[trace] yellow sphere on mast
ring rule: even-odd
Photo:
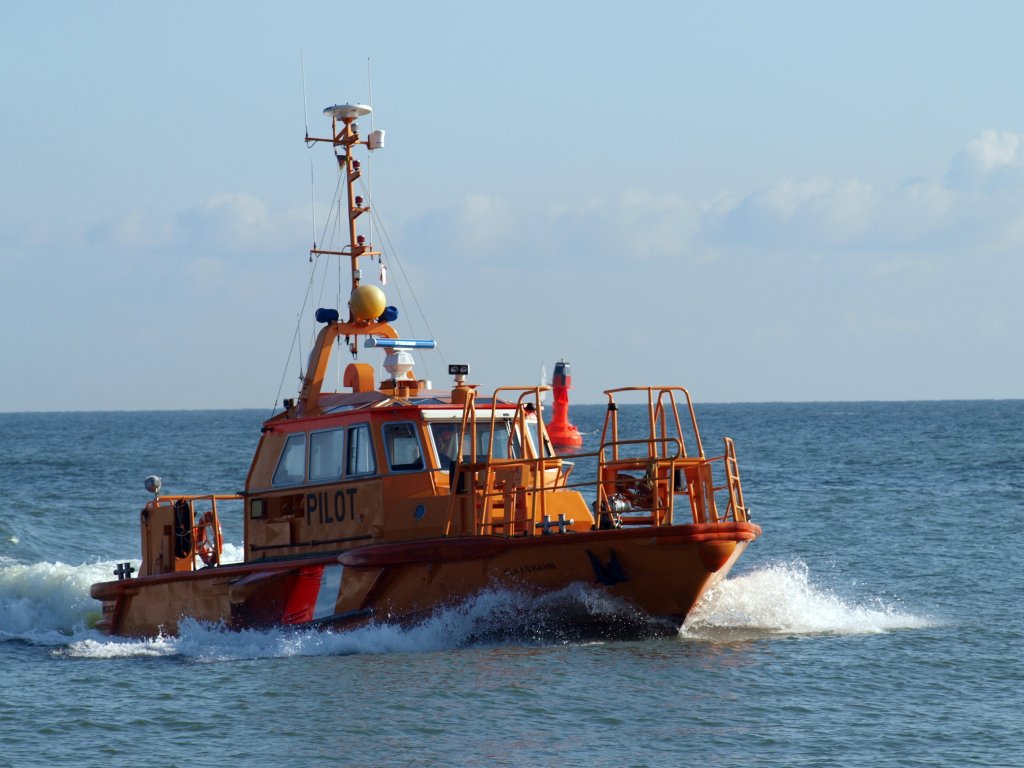
[[[358,285],[351,293],[349,303],[350,310],[354,319],[364,321],[378,319],[386,308],[386,300],[384,292],[376,285]]]

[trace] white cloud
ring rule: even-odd
[[[470,261],[479,267],[501,260],[511,250],[521,246],[522,229],[518,221],[518,213],[507,201],[492,195],[473,193],[465,196],[455,205],[428,211],[412,220],[406,227],[405,238],[409,244],[403,251],[428,254],[430,259],[445,262],[459,262]]]
[[[982,172],[988,173],[998,168],[1018,163],[1017,153],[1022,140],[1020,134],[1009,132],[999,132],[992,130],[986,130],[978,137],[969,142],[965,153],[975,167]]]
[[[549,263],[588,264],[592,265],[611,264],[623,265],[633,262],[645,263],[680,259],[692,254],[690,243],[699,230],[700,220],[709,205],[699,201],[672,194],[658,193],[645,189],[633,188],[611,197],[591,197],[574,205],[560,205],[539,213],[530,219],[537,235],[534,249]]]
[[[122,213],[97,231],[98,236],[115,247],[129,249],[150,249],[167,247],[177,238],[176,223],[171,219],[159,217],[143,210],[130,210]]]
[[[308,212],[295,208],[275,210],[260,198],[244,193],[224,193],[213,196],[189,209],[157,213],[141,209],[126,210],[107,220],[96,223],[88,228],[88,239],[95,246],[107,249],[112,253],[122,252],[133,253],[186,249],[191,253],[197,252],[219,253],[241,251],[261,253],[306,242],[308,238]]]
[[[747,196],[723,222],[723,226],[736,228],[740,237],[745,239],[753,235],[761,238],[805,241],[844,242],[864,233],[879,206],[880,196],[871,186],[857,180],[840,180],[818,177],[807,180],[784,179],[767,189]]]
[[[265,228],[268,218],[268,206],[262,201],[251,195],[240,193],[227,193],[213,196],[202,205],[202,209],[213,217],[218,218],[234,226],[259,229]]]
[[[687,260],[692,263],[737,256],[739,250],[761,254],[814,252],[819,256],[853,250],[875,254],[875,272],[902,271],[917,261],[907,254],[965,249],[1024,247],[1024,217],[1020,213],[1024,196],[1024,134],[986,129],[952,156],[949,173],[942,179],[911,179],[887,189],[856,178],[783,178],[770,186],[740,194],[726,191],[704,200],[640,188],[628,189],[617,195],[596,195],[548,209],[528,209],[487,191],[467,194],[453,206],[428,211],[405,227],[407,250],[430,253],[431,258],[473,260],[477,265],[512,264],[517,270],[529,259],[534,264],[601,264]],[[133,257],[145,252],[180,252],[190,260],[190,273],[208,282],[211,268],[233,253],[273,254],[308,243],[308,213],[302,206],[277,210],[258,197],[240,191],[215,195],[187,209],[160,214],[140,209],[128,210],[83,232],[61,231],[59,241],[64,246],[84,237],[91,246]],[[57,233],[29,231],[27,227],[8,239],[30,251],[54,247]],[[1021,179],[1021,184],[978,185],[979,178]],[[887,268],[879,255],[899,251]],[[956,183],[968,176],[975,180],[969,188]]]
[[[955,154],[947,180],[952,187],[970,189],[1008,176],[1019,175],[1024,166],[1024,159],[1021,152],[1022,134],[1009,131],[998,131],[989,129],[969,141],[964,149]]]
[[[456,246],[469,253],[485,253],[504,243],[515,230],[516,216],[513,209],[506,201],[494,196],[476,193],[466,195],[454,212],[452,232]]]
[[[774,252],[823,258],[852,255],[869,260],[868,269],[879,275],[915,269],[937,254],[970,253],[1024,245],[1024,218],[1021,214],[1024,185],[1003,184],[965,189],[952,183],[958,169],[970,168],[975,175],[1019,174],[1024,167],[1024,135],[1010,132],[985,131],[969,141],[952,159],[949,173],[942,179],[911,178],[893,186],[881,186],[856,178],[784,178],[769,186],[742,194],[723,192],[706,201],[635,187],[615,196],[593,196],[543,210],[528,210],[490,194],[467,195],[457,206],[427,212],[409,228],[410,242],[440,258],[511,259],[521,265],[528,257],[545,264],[605,264],[687,260],[693,264],[754,253],[766,258]]]
[[[264,245],[269,237],[278,237],[268,206],[261,200],[245,193],[226,193],[213,196],[195,208],[178,216],[178,226],[186,238],[193,241],[208,241],[222,248],[237,249],[247,249]]]
[[[942,228],[948,224],[950,213],[956,202],[955,193],[940,182],[912,178],[887,194],[879,210],[880,216],[876,230],[893,233],[902,238],[913,238]]]
[[[722,195],[717,204],[707,208],[696,239],[701,247],[710,248],[720,254],[738,246],[766,252],[814,249],[818,254],[841,253],[852,250],[879,256],[893,250],[937,253],[957,251],[967,253],[1024,246],[1024,218],[1019,213],[1024,204],[1024,133],[983,131],[953,155],[948,173],[941,179],[909,179],[894,187],[882,187],[859,180],[818,177],[802,180],[784,179],[768,187],[742,196]]]
[[[697,202],[670,194],[657,194],[641,189],[630,189],[611,201],[609,206],[602,212],[607,223],[607,234],[612,241],[624,246],[625,252],[632,257],[644,260],[670,259],[684,256],[688,250],[688,245],[698,230],[702,206]]]

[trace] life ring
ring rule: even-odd
[[[200,519],[195,529],[196,552],[207,566],[218,565],[223,544],[222,532],[218,521],[216,521],[213,512],[209,509]]]

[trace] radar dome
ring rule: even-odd
[[[386,300],[384,292],[375,285],[360,285],[353,290],[350,296],[349,306],[354,318],[358,320],[372,320],[378,318],[384,311],[386,307]]]

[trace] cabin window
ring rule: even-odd
[[[303,482],[305,470],[305,433],[297,433],[289,436],[286,442],[271,483],[276,486],[297,484]]]
[[[539,433],[537,421],[526,421],[527,427],[534,449],[534,456],[541,455],[545,457],[549,457],[554,455],[553,451],[550,445],[546,440],[542,442]]]
[[[457,422],[435,421],[430,425],[440,468],[448,472],[451,461],[457,460],[461,424]],[[510,424],[506,421],[498,421],[495,425],[495,447],[493,458],[503,459],[519,457],[521,452],[518,433],[512,433],[512,439],[510,443]],[[491,440],[491,426],[489,421],[478,422],[476,429],[477,443],[477,452],[476,461],[485,461],[488,456]],[[462,461],[470,462],[474,461],[471,438],[468,433],[462,440]]]
[[[372,439],[368,423],[348,427],[347,434],[346,475],[350,476],[374,474],[376,469]]]
[[[343,429],[338,429],[324,431],[312,432],[310,436],[309,465],[309,478],[311,482],[316,481],[335,480],[341,477],[343,454]]]
[[[422,451],[415,424],[411,422],[401,422],[384,424],[383,431],[385,446],[391,471],[411,471],[422,470],[424,466]]]
[[[458,458],[459,433],[461,428],[461,424],[450,422],[433,422],[430,426],[431,434],[434,442],[436,454],[438,458],[438,466],[444,471],[449,471],[451,463]]]
[[[492,458],[501,459],[518,458],[520,453],[518,434],[514,434],[510,441],[510,423],[506,421],[497,421],[494,426]],[[490,450],[492,439],[490,422],[478,423],[477,430],[477,450],[482,457],[487,455]]]

